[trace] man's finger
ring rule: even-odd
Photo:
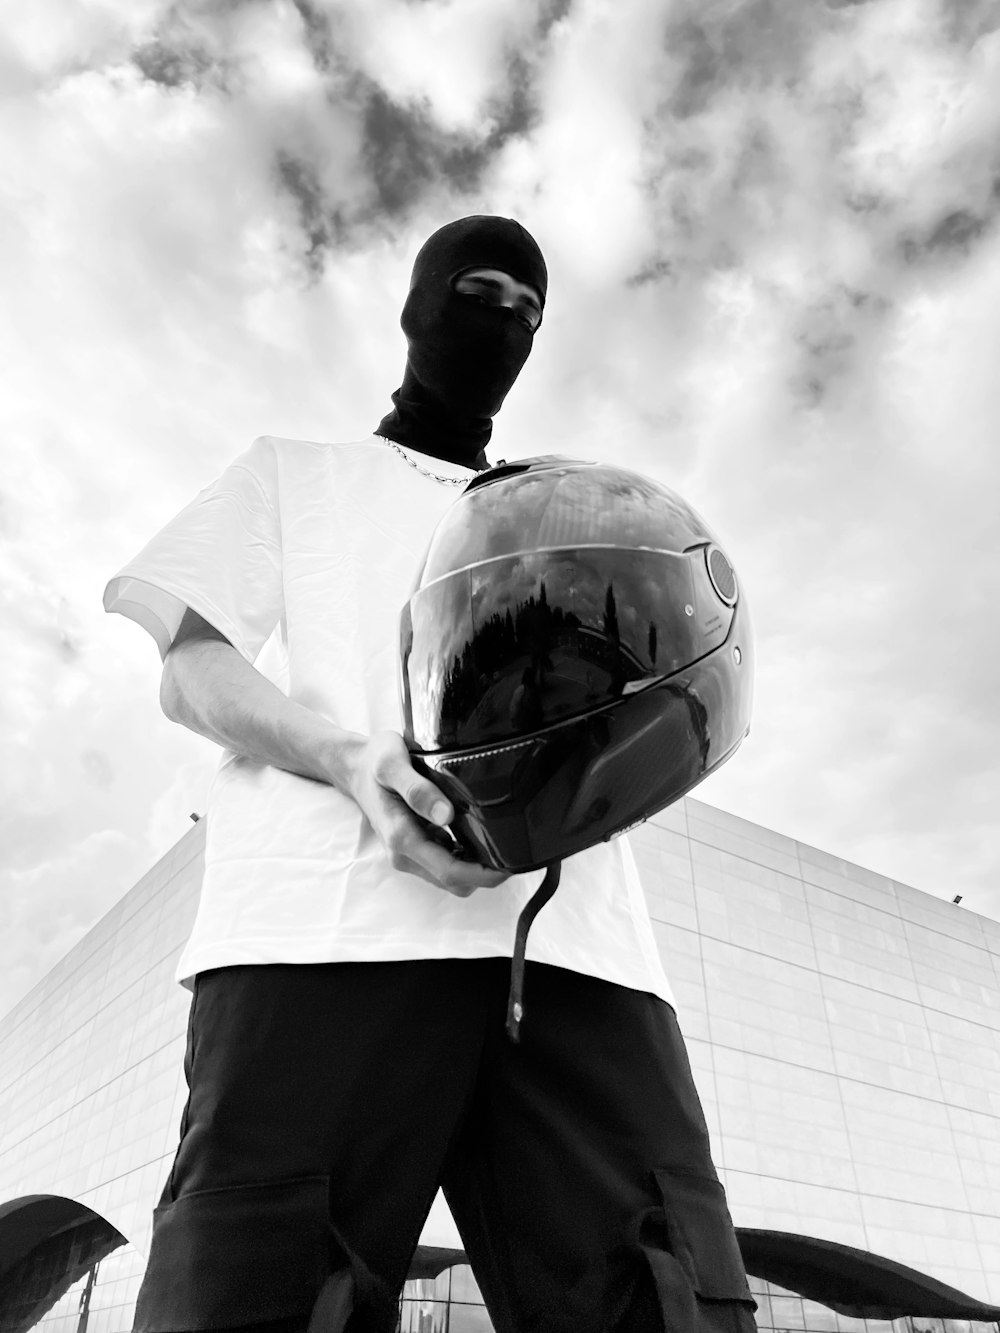
[[[399,849],[401,855],[414,865],[416,872],[437,886],[458,896],[468,896],[477,889],[496,887],[508,878],[507,872],[491,870],[474,862],[467,862],[456,859],[452,852],[415,830],[409,833]]]
[[[409,754],[401,737],[393,735],[376,766],[376,777],[381,785],[396,792],[411,810],[421,818],[438,826],[448,825],[454,819],[454,807],[432,781],[424,777],[412,767]]]
[[[394,788],[413,812],[423,819],[440,827],[447,825],[454,819],[454,809],[451,803],[431,781],[423,777],[407,763],[396,770]]]

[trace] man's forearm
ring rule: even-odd
[[[402,736],[387,729],[368,736],[339,728],[317,713],[290,700],[250,664],[218,630],[188,608],[164,663],[160,695],[163,711],[171,719],[247,758],[330,784],[354,800],[384,848],[393,869],[418,876],[434,886],[461,898],[484,886],[497,887],[508,875],[456,857],[427,831],[451,822],[455,810],[434,783],[414,770]]]
[[[175,646],[166,657],[160,691],[161,704],[167,717],[249,759],[332,784],[348,794],[351,764],[365,738],[335,726],[322,716],[288,699],[281,691],[258,672],[231,644],[221,639],[190,639]]]

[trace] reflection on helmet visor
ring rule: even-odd
[[[464,569],[417,592],[409,605],[409,642],[404,642],[404,705],[412,739],[424,753],[458,745],[474,746],[524,735],[615,700],[685,668],[715,648],[725,638],[733,613],[712,593],[701,549],[683,554],[590,547],[507,556]]]

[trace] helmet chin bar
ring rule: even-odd
[[[434,753],[410,752],[414,766],[438,785],[456,808],[452,831],[468,855],[485,865],[515,873],[540,869],[626,831],[685,794],[736,751],[748,724],[732,694],[731,647],[727,642],[702,662],[641,692],[625,696],[598,711],[584,714],[508,743]]]

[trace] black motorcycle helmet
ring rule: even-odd
[[[514,873],[546,867],[627,829],[683,796],[734,753],[749,729],[753,681],[753,641],[746,602],[732,566],[709,528],[685,501],[660,483],[624,468],[551,456],[491,468],[476,477],[440,521],[401,619],[401,687],[404,736],[415,765],[441,788],[456,808],[453,834],[474,860]]]

